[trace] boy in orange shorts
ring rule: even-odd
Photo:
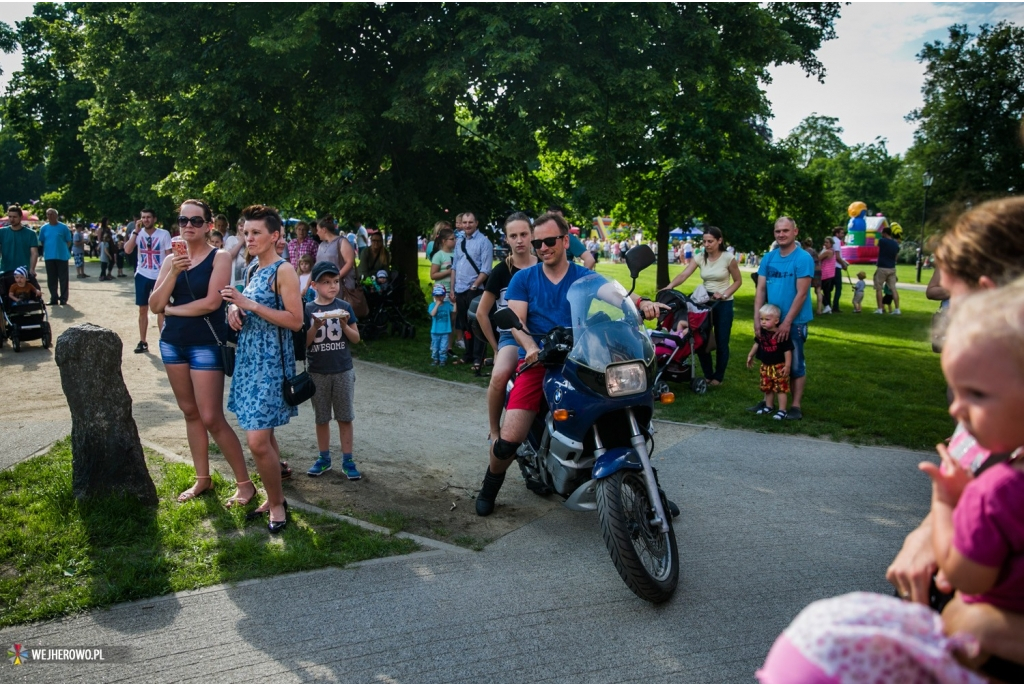
[[[760,374],[760,388],[764,395],[764,406],[755,412],[759,415],[771,414],[774,420],[785,420],[788,397],[793,345],[790,339],[779,341],[775,340],[782,312],[776,305],[766,304],[759,309],[759,318],[761,326],[761,334],[756,337],[747,359],[747,367],[752,369],[754,357],[761,361]],[[778,411],[775,410],[775,399],[778,399]]]

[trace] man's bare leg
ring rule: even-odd
[[[476,501],[476,509],[479,516],[486,516],[493,512],[495,499],[503,483],[506,472],[514,460],[518,447],[525,439],[536,415],[536,412],[522,409],[514,409],[505,411],[505,419],[500,431],[500,437],[491,444],[489,456],[489,465]]]

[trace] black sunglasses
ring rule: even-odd
[[[182,216],[178,216],[177,223],[179,227],[183,228],[190,223],[194,228],[199,228],[206,224],[205,218],[201,216],[194,216],[190,217]]]
[[[540,249],[542,245],[549,247],[554,247],[558,241],[565,236],[557,236],[553,237],[549,237],[544,239],[535,239],[530,241],[534,249]]]

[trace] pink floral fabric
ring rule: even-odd
[[[761,683],[800,682],[872,683],[983,683],[984,679],[959,664],[953,657],[954,650],[976,655],[979,646],[972,636],[960,635],[949,638],[943,635],[941,617],[929,608],[883,595],[859,592],[814,602],[803,610],[777,640],[757,676]]]

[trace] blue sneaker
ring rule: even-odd
[[[350,481],[356,481],[361,479],[361,474],[357,469],[353,460],[344,460],[341,468],[343,472]]]
[[[313,477],[317,477],[332,469],[332,464],[330,458],[319,457],[313,465],[307,472],[307,475]]]

